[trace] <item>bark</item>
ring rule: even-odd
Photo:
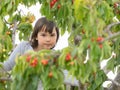
[[[0,68],[0,76],[1,74],[0,78],[0,82],[5,81],[12,81],[11,76],[10,78],[11,74],[10,73],[6,71],[1,67]],[[0,62],[0,64],[1,64],[1,63]]]
[[[15,47],[15,41],[16,35],[17,25],[17,21],[15,21],[14,26],[12,32],[12,38],[13,50]]]

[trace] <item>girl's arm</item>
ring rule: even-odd
[[[23,44],[22,46],[23,43],[21,43],[17,46],[16,47],[11,54],[7,60],[3,63],[3,67],[6,71],[10,71],[13,67],[15,64],[15,58],[19,55],[21,55],[21,51],[23,47]]]
[[[67,85],[75,86],[79,86],[79,82],[74,76],[74,78],[70,75],[67,74],[70,73],[66,70],[63,71],[65,79],[64,77],[64,83]]]

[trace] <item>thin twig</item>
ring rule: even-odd
[[[103,42],[111,39],[116,37],[120,35],[120,32],[116,32],[118,33],[115,33],[109,36],[110,37],[103,38],[105,39],[100,42],[103,43]]]
[[[104,31],[108,33],[109,35],[109,37],[105,38],[104,37],[104,41],[103,39],[100,43],[104,43],[102,42],[109,40],[113,38],[115,38],[115,37],[120,35],[120,32],[119,32],[112,34],[111,30],[110,30],[112,26],[114,26],[120,24],[120,22],[114,22],[116,23],[112,23],[107,26],[107,29],[106,27]]]
[[[110,30],[112,26],[114,26],[120,24],[120,22],[115,22],[117,23],[112,23],[108,25],[106,29],[104,31],[109,33],[110,34],[111,34]]]
[[[12,25],[12,23],[9,23],[4,17],[4,22],[7,24]]]
[[[12,38],[13,48],[15,48],[15,41],[16,35],[17,25],[17,21],[15,21],[12,33]]]
[[[12,79],[7,77],[2,77],[1,76],[0,81],[12,81]]]

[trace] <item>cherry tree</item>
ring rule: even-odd
[[[46,90],[50,89],[54,90],[59,89],[65,90],[64,77],[62,71],[60,71],[64,69],[69,71],[68,78],[70,74],[79,81],[75,87],[71,87],[77,90],[106,90],[104,89],[111,90],[119,90],[120,86],[120,79],[119,68],[120,60],[119,62],[120,54],[119,50],[120,48],[120,37],[119,39],[120,33],[120,1],[118,0],[31,0],[33,1],[27,0],[7,0],[3,1],[0,1],[0,27],[1,25],[0,32],[0,61],[2,62],[7,59],[12,51],[15,47],[15,37],[17,32],[19,32],[19,40],[28,40],[30,34],[32,30],[32,24],[35,19],[34,14],[29,13],[26,15],[21,15],[22,11],[18,11],[18,5],[21,4],[25,5],[27,7],[34,5],[39,2],[41,5],[40,11],[41,15],[45,16],[49,19],[54,20],[60,28],[61,35],[68,31],[70,35],[68,40],[69,46],[60,50],[55,51],[43,50],[37,53],[31,51],[29,55],[22,56],[18,58],[15,68],[9,73],[7,72],[0,74],[1,78],[1,87],[6,88],[11,88],[12,90],[16,90],[20,88],[23,90],[36,90],[39,78],[42,82],[45,89]],[[117,68],[118,73],[115,79],[116,80],[112,80],[107,77],[106,71],[115,71],[115,68]],[[110,58],[107,63],[104,69],[101,69],[100,64],[102,60]],[[110,80],[112,82],[106,89],[102,86],[105,81]],[[12,83],[10,83],[9,78],[2,78],[2,76],[10,77],[8,76],[11,74],[13,77]],[[9,16],[8,20],[5,19],[5,16]],[[114,51],[115,55],[111,55]],[[22,67],[19,66],[22,65]]]

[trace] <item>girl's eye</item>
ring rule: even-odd
[[[51,36],[55,36],[55,34],[51,34]]]
[[[47,36],[45,34],[41,34],[41,36]]]

